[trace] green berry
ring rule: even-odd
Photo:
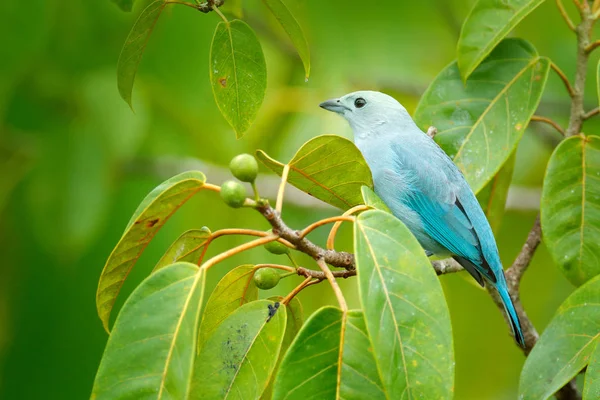
[[[283,244],[277,241],[273,241],[265,244],[264,246],[266,250],[273,254],[279,255],[286,254],[289,252],[289,248]],[[268,232],[271,233],[271,231]]]
[[[243,205],[246,198],[246,190],[244,186],[240,183],[235,181],[227,181],[222,184],[220,194],[225,203],[234,208],[238,208]]]
[[[256,159],[252,155],[246,154],[240,154],[232,159],[229,165],[231,171],[234,176],[241,181],[250,183],[254,182],[257,176],[258,172],[258,165]]]
[[[255,272],[253,280],[256,286],[257,287],[262,290],[266,290],[271,289],[277,285],[280,279],[280,275],[275,269],[269,268],[260,268]]]

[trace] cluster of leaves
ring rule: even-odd
[[[152,0],[141,12],[125,42],[117,65],[117,79],[119,92],[124,100],[133,108],[132,95],[134,80],[146,46],[158,20],[168,6],[175,5],[183,5],[205,13],[214,10],[224,20],[217,24],[211,45],[209,65],[210,80],[215,100],[223,116],[236,132],[236,136],[240,138],[253,122],[263,101],[267,83],[266,63],[260,42],[251,27],[242,20],[236,19],[229,21],[218,8],[224,2],[220,0],[210,0],[201,4],[198,0],[193,3],[165,0]],[[295,17],[281,0],[262,0],[265,5],[279,22],[290,38],[303,62],[307,80],[310,73],[310,56],[307,42],[303,32]],[[136,0],[113,0],[123,11],[131,11]],[[241,5],[235,4],[233,12],[238,15],[242,15]]]
[[[347,211],[360,204],[370,208],[354,218],[354,250],[361,308],[356,310],[328,306],[320,309],[304,321],[299,301],[291,295],[259,300],[256,275],[265,265],[242,265],[230,271],[210,294],[205,285],[210,266],[246,249],[275,242],[293,249],[293,245],[270,232],[212,232],[206,228],[186,232],[171,245],[152,272],[129,297],[116,318],[94,385],[93,398],[138,397],[145,395],[154,398],[403,398],[452,398],[454,365],[450,319],[439,281],[415,238],[400,221],[391,215],[372,190],[372,176],[361,154],[351,141],[327,134],[306,142],[289,162],[283,164],[259,150],[255,156],[285,181],[329,204]],[[439,130],[435,140],[455,161],[474,190],[494,230],[501,221],[515,160],[514,153],[542,97],[552,62],[524,40],[504,37],[542,1],[515,0],[499,3],[492,0],[478,0],[464,24],[459,41],[457,60],[443,70],[423,95],[414,118],[423,129],[433,125]],[[584,398],[597,398],[600,391],[599,318],[600,274],[600,185],[599,137],[580,134],[567,138],[554,150],[544,182],[541,215],[544,237],[559,267],[575,285],[581,285],[563,304],[529,356],[521,376],[520,393],[523,398],[544,399],[552,395],[586,367]],[[119,289],[149,242],[175,211],[201,190],[218,191],[223,189],[207,183],[201,172],[188,172],[169,179],[149,194],[138,207],[101,274],[97,296],[98,313],[106,329]],[[239,134],[253,118],[252,110],[236,108],[240,101],[259,105],[265,88],[251,79],[236,81],[235,76],[255,79],[257,74],[245,75],[236,68],[264,63],[263,57],[254,57],[260,47],[248,26],[241,21],[221,22],[216,30],[210,64],[213,89],[221,111]],[[211,242],[222,234],[252,234],[260,238],[206,260],[204,256]],[[149,35],[152,25],[169,2],[159,1],[144,10],[125,47]],[[267,204],[266,199],[240,199],[241,193],[235,189],[236,201],[221,193],[228,205],[258,208]],[[132,80],[143,46],[128,52],[137,57]],[[280,266],[283,270],[297,273],[296,266]],[[283,3],[267,1],[275,11]],[[223,71],[228,71],[224,86],[219,80]]]
[[[289,178],[301,186],[309,180],[324,190],[316,196],[347,204],[366,203],[375,209],[363,213],[356,219],[354,237],[362,306],[359,311],[327,306],[320,309],[304,322],[300,302],[295,296],[287,301],[280,297],[259,300],[259,287],[272,288],[273,283],[265,285],[264,265],[242,265],[227,273],[210,294],[206,292],[206,274],[215,262],[226,257],[225,253],[204,261],[204,256],[211,241],[222,234],[205,228],[186,232],[173,243],[151,273],[128,298],[115,321],[96,379],[93,391],[93,398],[137,397],[146,394],[162,398],[302,398],[308,395],[323,396],[396,398],[406,391],[415,396],[444,397],[452,391],[454,362],[449,314],[439,281],[418,243],[403,224],[389,213],[378,209],[381,203],[370,189],[355,182],[341,172],[344,162],[356,162],[358,175],[363,174],[366,184],[370,183],[369,171],[359,152],[345,139],[333,136],[315,138],[299,151],[295,158],[306,164],[291,162],[295,174]],[[111,310],[122,284],[148,243],[174,212],[195,194],[205,189],[215,190],[199,172],[187,172],[167,180],[150,193],[139,206],[101,274],[97,296],[98,313],[108,331]],[[260,245],[279,239],[270,232],[254,232],[260,238],[249,244]],[[321,151],[337,152],[339,156],[320,159]],[[280,267],[295,273],[278,276],[274,284],[282,277],[298,275],[293,267]],[[251,207],[266,201],[246,199],[245,205]],[[323,161],[311,170],[314,159]],[[336,189],[335,196],[325,194]]]

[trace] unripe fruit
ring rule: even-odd
[[[246,154],[240,154],[232,159],[229,165],[230,170],[235,177],[241,181],[250,183],[254,182],[257,176],[258,172],[258,165],[256,159],[252,155]]]
[[[280,279],[280,275],[275,269],[269,268],[260,268],[255,272],[253,280],[256,286],[257,287],[262,290],[266,290],[271,289],[277,285]]]
[[[289,252],[289,248],[283,244],[277,241],[273,241],[265,244],[264,246],[266,250],[273,254],[279,255],[286,254]],[[269,233],[271,232],[270,230]]]
[[[225,181],[221,187],[220,195],[224,202],[228,205],[234,208],[238,208],[242,206],[246,198],[246,190],[244,186],[240,183],[235,181]]]

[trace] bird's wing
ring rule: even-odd
[[[420,216],[424,229],[428,235],[457,256],[457,260],[482,284],[479,273],[494,282],[496,281],[495,275],[488,264],[483,255],[479,238],[468,215],[459,198],[459,190],[456,184],[456,179],[463,179],[459,171],[445,154],[436,154],[432,157],[425,160],[417,154],[413,154],[403,151],[397,152],[398,168],[405,171],[409,170],[414,178],[410,180],[409,189],[404,195],[403,202]]]

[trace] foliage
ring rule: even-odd
[[[385,0],[357,8],[342,2],[295,2],[288,0],[193,2],[114,0],[66,5],[56,0],[6,3],[2,8],[5,42],[0,88],[0,197],[3,267],[0,272],[0,398],[83,398],[91,392],[94,398],[284,397],[397,398],[397,394],[440,398],[491,398],[516,395],[519,372],[521,398],[572,397],[576,386],[586,400],[600,397],[600,351],[595,313],[598,301],[598,123],[597,76],[584,83],[587,64],[596,64],[593,22],[598,16],[599,1],[551,2],[534,1],[396,2]],[[318,113],[318,101],[360,88],[372,88],[395,94],[424,129],[437,126],[436,141],[454,158],[473,186],[494,231],[505,265],[522,249],[506,276],[541,335],[530,325],[526,358],[514,347],[501,320],[466,273],[448,275],[447,260],[428,262],[412,237],[375,194],[368,168],[351,141],[328,133],[345,134],[340,122]],[[262,164],[255,184],[256,162],[242,175],[228,198],[223,170],[235,153],[255,153]],[[520,278],[540,239],[534,228],[523,246],[533,213],[520,208],[540,208],[543,241],[522,283]],[[576,19],[577,50],[567,24],[559,25],[562,12]],[[98,315],[111,333],[107,336],[91,311],[96,284]],[[335,281],[327,280],[319,254],[327,255]],[[573,82],[564,95],[558,63]],[[176,176],[156,188],[126,222],[146,193],[170,176]],[[350,253],[358,270],[343,268]],[[285,181],[314,197],[285,189]],[[264,273],[277,282],[260,287]],[[283,217],[292,229],[271,225]],[[326,223],[335,223],[325,247]],[[543,186],[541,205],[531,193]],[[235,211],[219,200],[219,190]],[[102,262],[114,247],[102,273]]]
[[[350,140],[325,134],[305,142],[288,163],[279,162],[259,149],[256,157],[282,178],[274,209],[258,192],[256,160],[246,154],[235,157],[229,165],[234,177],[252,184],[254,198],[247,198],[244,185],[228,180],[221,187],[207,183],[201,172],[189,172],[170,179],[151,192],[137,209],[101,275],[97,299],[98,312],[107,330],[114,301],[129,272],[157,231],[179,207],[200,190],[219,192],[223,201],[233,208],[254,208],[271,224],[272,230],[232,229],[187,231],[169,248],[152,273],[129,297],[115,322],[94,385],[93,398],[128,397],[146,392],[153,398],[357,398],[452,398],[454,389],[454,357],[452,327],[444,293],[436,275],[449,271],[434,269],[415,238],[375,194],[371,174],[362,155]],[[457,61],[445,68],[427,89],[415,111],[415,120],[422,128],[437,127],[435,139],[466,176],[495,232],[502,220],[515,163],[515,151],[540,102],[552,63],[525,40],[504,37],[542,1],[513,1],[503,5],[487,0],[479,0],[466,20],[459,39]],[[586,116],[576,101],[577,92],[565,81],[573,100],[574,113],[567,130],[557,129],[568,136],[553,152],[546,174],[541,206],[541,228],[555,260],[567,278],[580,287],[563,304],[537,343],[535,329],[521,310],[520,316],[528,341],[523,349],[530,354],[521,375],[520,397],[544,400],[560,390],[575,396],[576,390],[569,382],[587,365],[585,396],[591,399],[597,391],[598,357],[595,350],[600,328],[596,314],[598,301],[600,208],[598,138],[578,132]],[[264,56],[256,35],[244,21],[228,21],[219,10],[220,2],[187,6],[206,12],[213,10],[224,19],[217,26],[211,49],[210,73],[213,92],[221,113],[240,137],[252,123],[263,99],[267,82]],[[318,221],[299,231],[289,229],[281,217],[286,183],[345,211],[342,215]],[[167,2],[154,2],[141,13],[125,46],[119,70],[119,88],[130,104],[133,79],[149,34]],[[206,276],[213,266],[237,254],[264,245],[270,253],[287,256],[293,265],[275,264],[241,265],[222,277],[203,308]],[[297,294],[307,287],[327,280],[334,291],[339,307],[321,307],[303,323]],[[294,16],[281,1],[264,0],[298,49],[308,77],[310,66],[307,43]],[[510,290],[519,311],[518,284],[540,240],[536,225],[517,260],[507,273]],[[242,235],[258,237],[207,259],[203,257],[215,238],[227,235]],[[335,278],[358,275],[360,309],[351,311]],[[343,220],[354,223],[353,255],[336,251],[334,239]],[[280,280],[299,275],[305,278],[288,295],[259,300],[259,290],[278,290]],[[306,238],[314,229],[333,222],[327,243],[328,252]],[[315,258],[319,271],[298,266],[292,249]],[[586,2],[580,6],[583,25],[597,18]],[[347,270],[332,272],[327,264]],[[132,8],[129,3],[118,3],[124,9]]]

